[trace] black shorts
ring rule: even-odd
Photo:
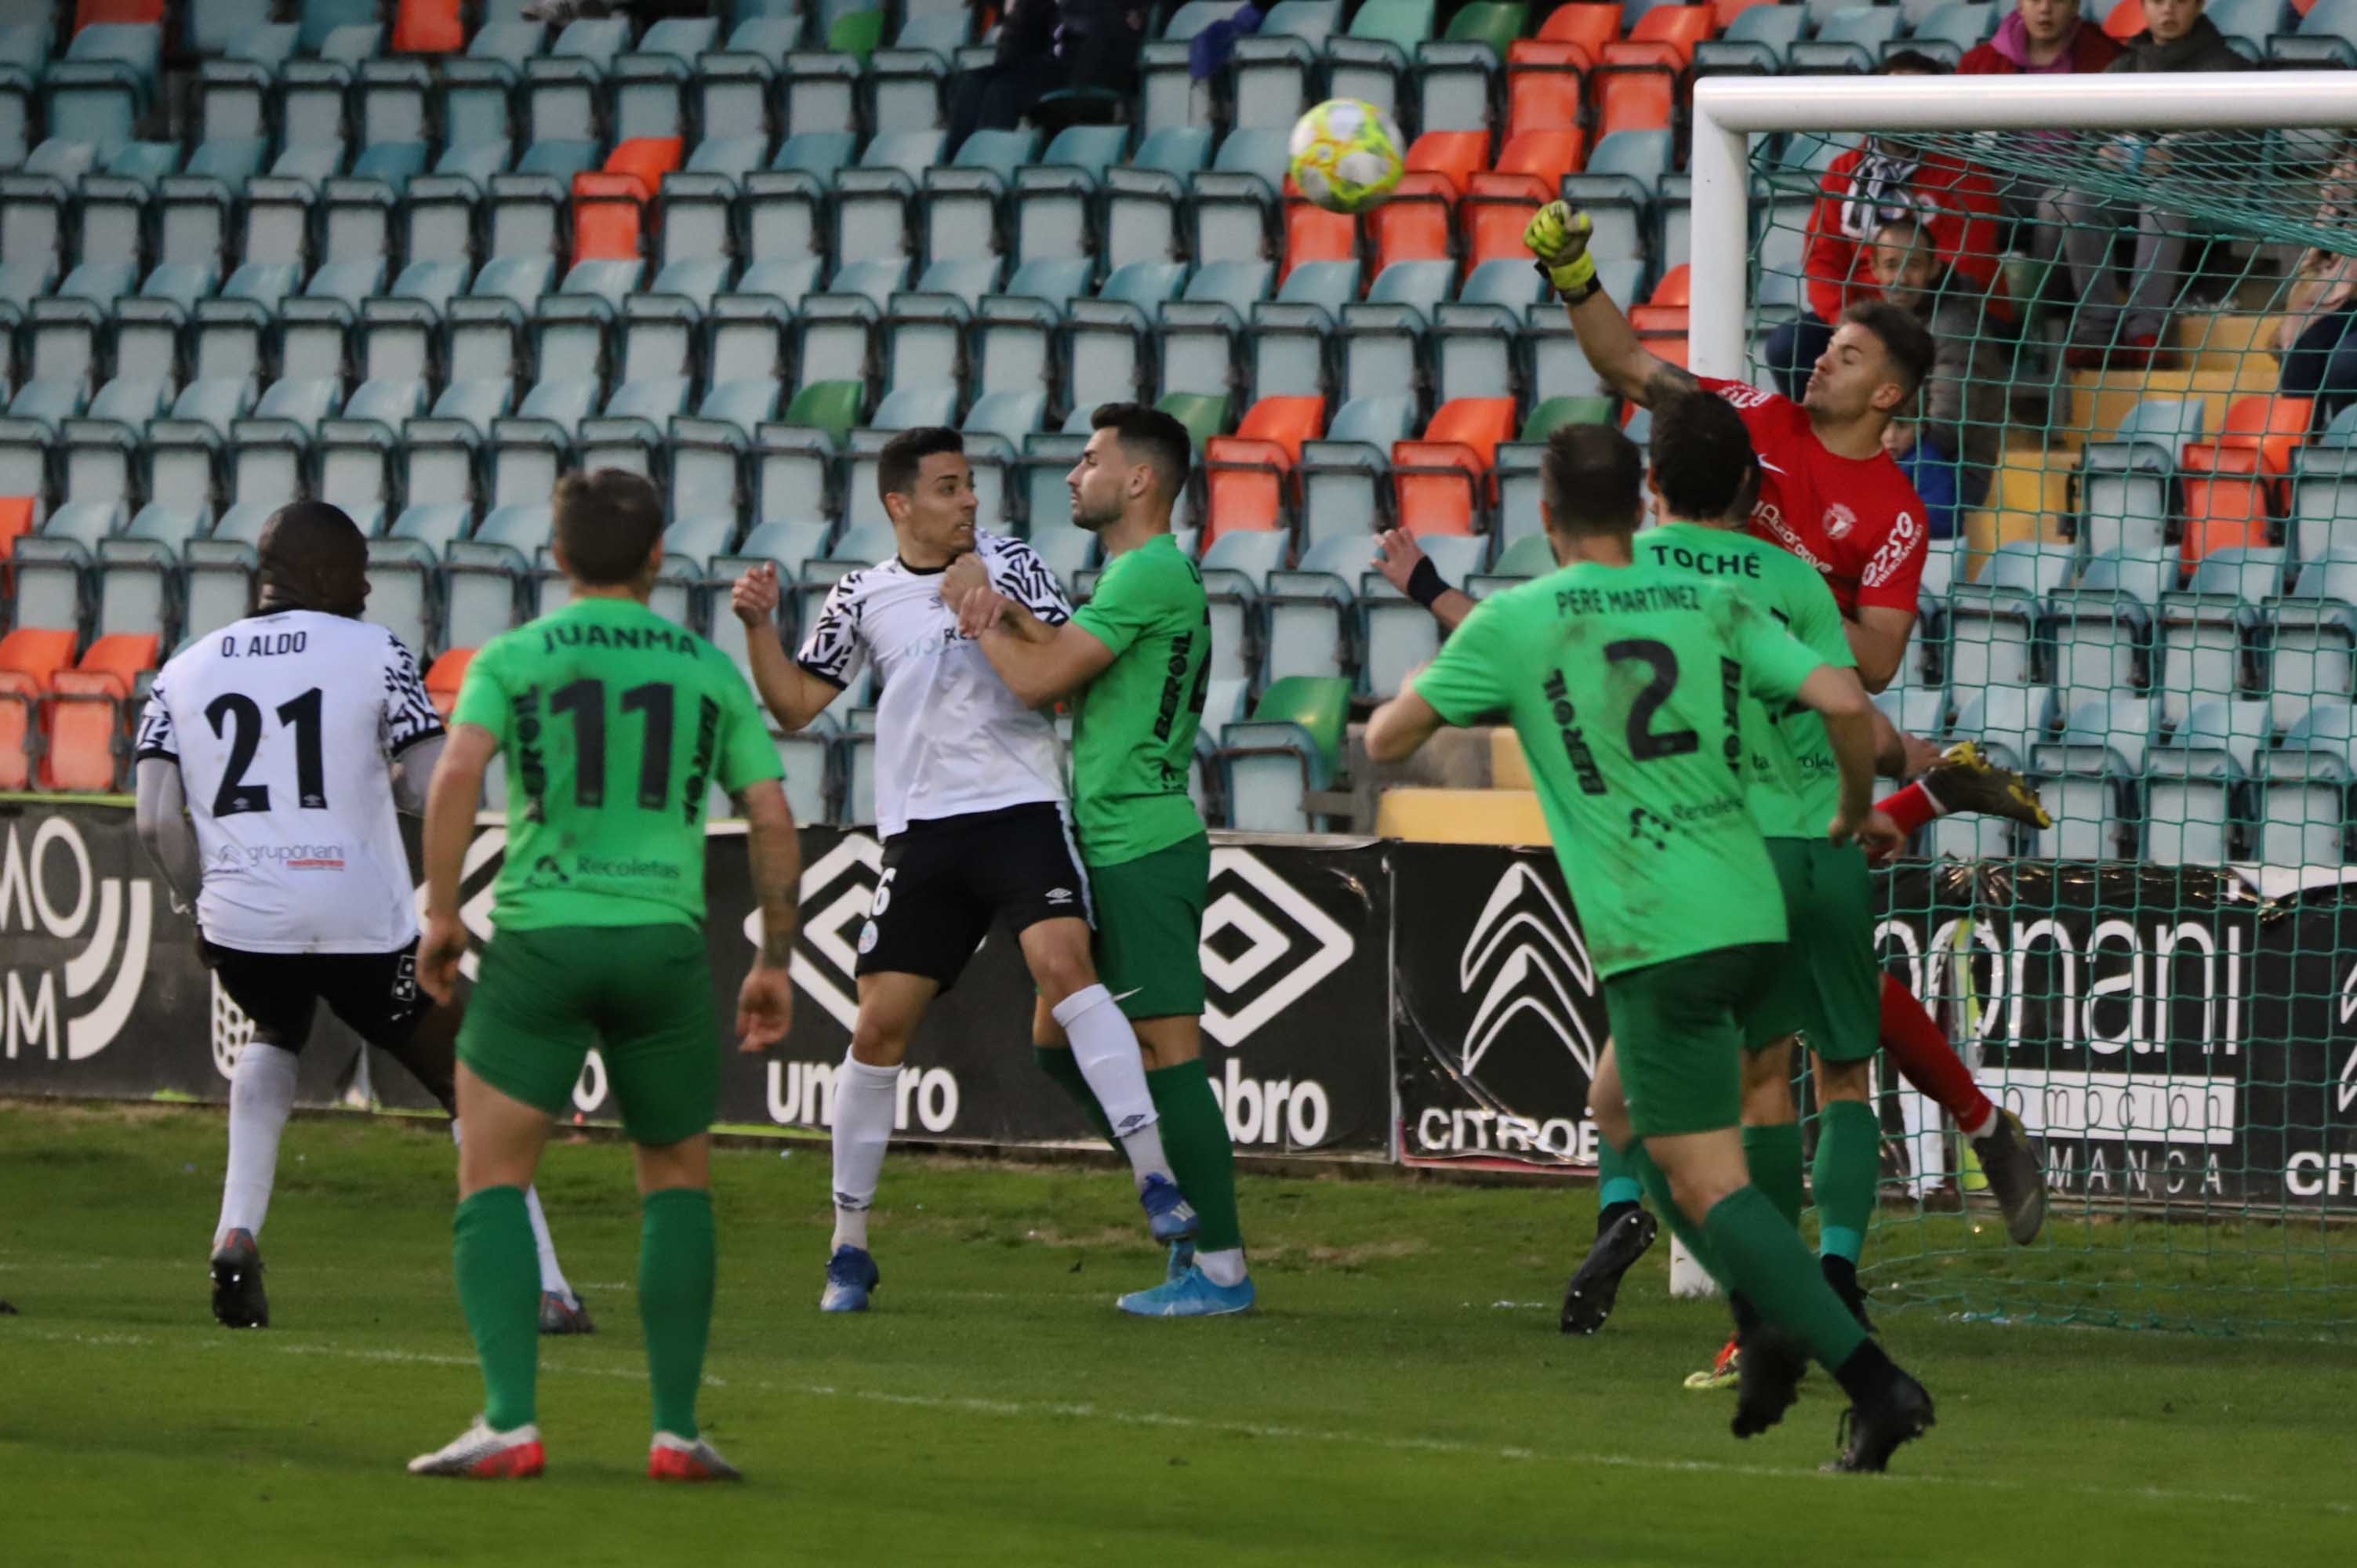
[[[1088,886],[1062,806],[1039,801],[991,811],[911,822],[886,843],[869,918],[859,934],[855,973],[898,972],[929,977],[948,992],[996,918],[1014,934],[1045,919],[1078,917],[1093,924]]]
[[[299,1051],[307,1039],[317,1004],[322,1003],[368,1043],[399,1054],[434,1003],[415,983],[415,940],[401,950],[382,953],[263,953],[223,948],[206,940],[200,951],[226,993],[255,1024],[258,1035],[285,1050]]]

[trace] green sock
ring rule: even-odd
[[[1098,1134],[1119,1153],[1120,1146],[1112,1131],[1110,1123],[1079,1069],[1074,1053],[1069,1048],[1034,1046],[1035,1062],[1044,1072],[1060,1085],[1081,1108]]]
[[[1206,1065],[1199,1058],[1146,1072],[1147,1085],[1158,1114],[1163,1146],[1179,1187],[1200,1218],[1195,1244],[1199,1251],[1223,1251],[1243,1245],[1237,1204],[1232,1144],[1225,1117],[1211,1090]]]
[[[504,1432],[534,1423],[538,1337],[539,1272],[523,1189],[512,1185],[482,1189],[458,1203],[454,1224],[454,1272],[464,1313],[478,1350],[486,1385],[485,1421],[493,1430]]]
[[[644,1197],[639,1283],[639,1297],[652,1395],[653,1429],[693,1440],[700,1434],[695,1410],[714,1305],[716,1273],[716,1231],[710,1193],[702,1189],[679,1187],[654,1191]]]
[[[1774,1204],[1755,1187],[1747,1186],[1723,1198],[1709,1211],[1704,1226],[1717,1255],[1726,1262],[1729,1273],[1719,1277],[1765,1318],[1795,1335],[1828,1369],[1839,1369],[1867,1336],[1829,1284],[1796,1231],[1777,1213]]]
[[[1598,1167],[1598,1204],[1599,1211],[1618,1205],[1641,1202],[1641,1185],[1631,1173],[1627,1159],[1607,1143],[1599,1143]]]
[[[1622,1154],[1623,1164],[1639,1181],[1660,1218],[1667,1221],[1690,1255],[1717,1281],[1723,1292],[1732,1289],[1729,1279],[1717,1262],[1716,1252],[1702,1227],[1694,1222],[1674,1202],[1666,1177],[1644,1148],[1641,1140],[1636,1140]]]
[[[1797,1230],[1803,1204],[1803,1164],[1801,1131],[1796,1122],[1763,1126],[1744,1126],[1741,1138],[1752,1184],[1761,1190]]]
[[[1821,1221],[1820,1251],[1856,1262],[1861,1255],[1866,1231],[1878,1197],[1880,1159],[1880,1126],[1871,1108],[1860,1101],[1833,1101],[1823,1107],[1811,1182]]]

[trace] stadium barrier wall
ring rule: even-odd
[[[2233,870],[1988,860],[1904,865],[1883,875],[1885,964],[1972,1043],[1983,1082],[2040,1138],[2052,1186],[2093,1203],[2197,1204],[2213,1211],[2357,1208],[2357,896],[2335,884],[2263,898]],[[1588,1079],[1609,1032],[1598,980],[1553,857],[1540,850],[1217,834],[1204,938],[1206,1057],[1243,1152],[1574,1171],[1593,1164],[1597,1133],[1585,1108]],[[124,805],[23,799],[0,801],[0,1094],[221,1100],[246,1026],[197,958],[194,925],[153,876]],[[1030,1064],[1031,986],[1015,945],[996,932],[921,1028],[902,1081],[901,1129],[930,1141],[1043,1145],[1090,1142],[1077,1112]],[[736,1124],[823,1128],[855,1008],[851,968],[882,852],[868,832],[806,827],[794,1028],[768,1058],[727,1058],[722,1116]],[[731,1015],[756,918],[737,823],[717,823],[707,870],[716,1015]],[[1955,1168],[1928,1102],[1888,1080],[1878,1085],[1892,1180]],[[305,1103],[332,1104],[351,1083],[358,1041],[323,1015],[300,1071]],[[483,937],[505,832],[487,819],[468,854],[466,919]],[[368,1078],[375,1100],[399,1109],[428,1103],[404,1072],[380,1058]],[[575,1091],[584,1119],[610,1117],[603,1073],[594,1060]]]

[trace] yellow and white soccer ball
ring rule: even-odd
[[[1397,187],[1404,172],[1406,144],[1396,124],[1371,103],[1352,99],[1335,99],[1318,104],[1299,118],[1289,142],[1290,175],[1304,196],[1318,207],[1337,212],[1357,213],[1383,202]]]

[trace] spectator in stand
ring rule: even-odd
[[[2121,52],[2121,46],[2098,27],[2083,21],[2079,0],[2020,0],[1992,38],[1965,54],[1958,68],[1959,75],[2095,73],[2107,70]],[[2052,194],[2052,186],[2032,175],[2017,171],[2005,179],[1999,193],[2005,215],[2017,224],[2017,246],[2041,262],[2051,262],[2060,252],[2060,230],[2038,220],[2040,204]],[[2007,139],[2017,155],[2059,154],[2071,141],[2067,133],[2041,132]]]
[[[2312,246],[2303,253],[2296,268],[2275,343],[2283,361],[2278,390],[2284,396],[2315,398],[2314,428],[2320,432],[2341,409],[2357,399],[2357,258]],[[2346,230],[2357,213],[2357,157],[2345,156],[2335,165],[2325,181],[2317,222],[2319,227]]]
[[[1014,129],[1048,93],[1083,85],[1127,93],[1137,88],[1136,60],[1145,38],[1148,11],[1139,0],[1010,0],[1001,21],[995,59],[990,65],[959,74],[952,85],[949,147],[952,151],[977,129]]]
[[[1849,306],[1880,295],[1870,265],[1875,236],[1885,224],[1906,215],[1919,218],[1936,249],[1939,268],[1952,275],[1953,286],[1989,297],[1993,312],[2010,325],[2010,306],[2005,304],[1996,224],[1999,208],[1994,182],[1987,172],[1943,152],[1924,153],[1904,142],[1871,138],[1862,146],[1841,155],[1826,170],[1808,225],[1804,263],[1808,312],[1777,328],[1764,349],[1767,367],[1783,395],[1800,401],[1812,369],[1832,340],[1835,323]],[[1914,50],[1900,50],[1885,59],[1880,75],[1937,75],[1936,62]]]
[[[2053,193],[2041,207],[2041,217],[2061,226],[2063,250],[2080,302],[2065,361],[2072,368],[2139,370],[2151,367],[2164,353],[2159,342],[2180,287],[2192,230],[2188,219],[2157,205],[2123,203],[2105,194],[2076,189]],[[2205,0],[2144,0],[2148,29],[2129,41],[2125,52],[2106,69],[2116,73],[2240,71],[2252,68],[2203,14]],[[2183,133],[2163,136],[2120,135],[2104,146],[2099,155],[2115,174],[2148,183],[2165,178],[2175,157],[2203,144],[2213,157],[2230,144],[2214,133]],[[2115,229],[2130,224],[2137,230],[2130,285],[2125,292],[2110,263]]]
[[[1932,237],[1918,218],[1904,215],[1887,223],[1876,234],[1869,264],[1882,296],[1922,320],[1936,345],[1933,370],[1921,391],[1918,418],[1887,424],[1882,445],[1909,478],[1924,504],[1927,532],[1932,539],[1948,539],[1960,532],[1962,514],[1984,501],[2002,452],[2009,356],[1984,329],[1981,292],[1943,270]]]

